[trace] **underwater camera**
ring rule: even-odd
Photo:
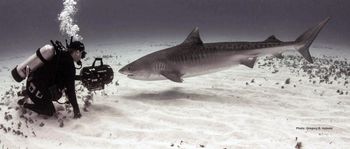
[[[104,65],[102,59],[103,58],[95,58],[94,62],[93,62],[92,66],[83,67],[80,72],[80,75],[77,75],[75,79],[78,80],[82,81],[82,85],[88,89],[89,91],[93,91],[100,90],[104,89],[105,85],[111,83],[113,79],[114,75],[113,69],[108,65]],[[100,65],[96,65],[96,62],[100,61]]]

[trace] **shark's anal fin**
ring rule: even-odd
[[[241,64],[246,66],[250,68],[253,68],[255,63],[257,59],[257,57],[252,57],[245,59],[241,60]]]
[[[203,43],[201,39],[199,34],[199,30],[198,27],[195,27],[192,31],[187,37],[183,43],[181,44],[186,45],[186,44],[189,45],[203,45]]]
[[[273,55],[279,59],[283,59],[283,57],[282,53],[278,53]]]
[[[159,73],[164,76],[166,78],[170,80],[175,82],[182,83],[183,81],[182,77],[181,79],[182,75],[183,74],[179,74],[181,73],[177,71],[163,71]]]

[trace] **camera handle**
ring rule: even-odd
[[[102,58],[95,58],[94,63],[93,61],[92,67],[96,67],[95,66],[96,61],[99,61],[100,62],[100,66],[104,65],[103,64],[103,62]],[[82,76],[80,75],[76,75],[75,78],[75,80],[80,81],[82,80]]]
[[[95,63],[96,61],[100,61],[100,66],[104,65],[103,64],[102,58],[95,58],[94,63],[93,61],[92,67],[95,67]]]

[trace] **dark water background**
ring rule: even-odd
[[[225,41],[244,40],[262,40],[273,33],[282,40],[293,40],[308,28],[316,24],[328,16],[333,18],[315,41],[315,45],[349,47],[350,33],[350,1],[346,0],[105,0],[101,1],[95,0],[79,0],[79,10],[75,19],[81,30],[79,34],[83,36],[87,47],[95,47],[102,44],[116,45],[144,41],[155,41],[168,38],[178,43],[182,41],[189,32],[196,26],[200,27],[201,36],[206,43],[220,39],[228,39]],[[32,51],[53,39],[62,40],[67,37],[62,35],[59,31],[59,23],[57,16],[63,8],[62,0],[0,0],[0,50],[3,55],[14,55],[22,51]]]

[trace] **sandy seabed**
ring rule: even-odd
[[[6,57],[1,58],[0,78],[2,82],[0,88],[0,148],[27,148],[31,149],[48,148],[80,148],[87,149],[104,148],[170,148],[216,148],[220,149],[253,148],[319,148],[350,148],[350,90],[349,85],[350,61],[340,53],[340,57],[332,56],[317,56],[313,65],[308,63],[295,53],[285,55],[285,59],[278,59],[270,57],[260,57],[253,69],[240,65],[221,72],[185,79],[184,83],[175,83],[168,80],[160,81],[144,81],[132,80],[116,72],[125,64],[153,51],[165,48],[171,45],[163,44],[146,43],[137,45],[127,45],[95,50],[91,50],[84,62],[85,66],[90,65],[95,57],[103,57],[104,63],[112,66],[115,73],[113,82],[106,86],[105,90],[90,93],[77,81],[77,88],[78,101],[83,115],[82,119],[72,119],[73,114],[69,106],[56,104],[57,114],[53,117],[46,117],[18,107],[16,102],[19,98],[16,93],[24,87],[24,83],[16,83],[12,78],[10,72],[15,65],[21,62],[28,56]],[[310,52],[319,50],[314,48]]]

